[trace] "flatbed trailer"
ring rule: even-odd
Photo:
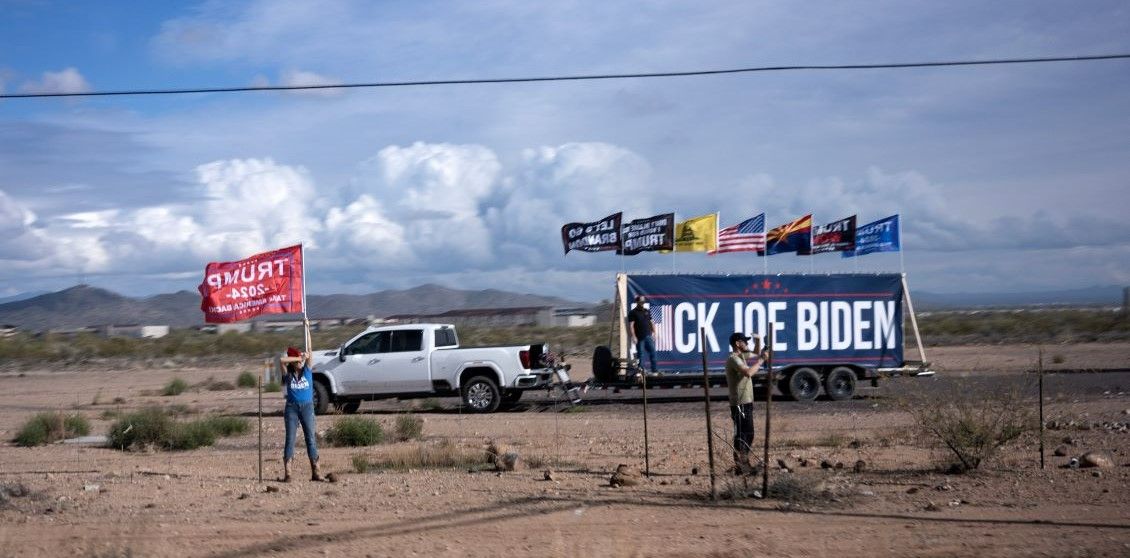
[[[813,400],[822,393],[831,400],[851,399],[864,384],[877,389],[881,379],[896,376],[932,376],[918,329],[904,274],[764,275],[639,275],[617,274],[614,313],[609,345],[594,349],[592,388],[665,388],[703,386],[704,381],[713,386],[725,386],[724,361],[730,350],[718,342],[735,330],[764,338],[769,328],[774,328],[774,371],[780,393],[794,400]],[[660,363],[658,372],[645,371],[630,346],[627,321],[629,301],[642,294],[651,301],[651,313],[656,324],[656,344]],[[905,331],[913,332],[919,360],[907,360],[902,357]],[[765,371],[753,377],[755,386],[764,389]],[[705,346],[708,359],[705,381],[702,368],[702,350]],[[699,326],[707,335],[698,335]]]

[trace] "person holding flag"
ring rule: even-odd
[[[315,423],[313,381],[311,368],[312,352],[308,350],[304,352],[295,347],[288,347],[287,356],[280,359],[287,369],[282,379],[286,392],[284,409],[285,441],[283,456],[283,475],[280,482],[290,482],[295,443],[298,425],[301,424],[311,469],[311,481],[324,481],[319,466],[319,459],[316,443],[316,427]],[[309,346],[309,320],[304,318],[307,349]]]

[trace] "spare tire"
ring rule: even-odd
[[[597,346],[594,350],[592,361],[592,367],[593,377],[599,382],[605,383],[612,382],[615,378],[616,374],[611,349],[606,346]]]

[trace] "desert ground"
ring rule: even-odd
[[[1045,413],[1058,427],[1047,431],[1047,467],[1040,470],[1037,438],[1029,436],[980,470],[965,474],[943,474],[941,451],[914,430],[911,418],[898,404],[906,393],[979,389],[1008,384],[1031,388],[1037,348],[1019,345],[939,347],[927,352],[938,374],[931,378],[893,378],[851,401],[798,403],[774,399],[770,479],[779,492],[761,500],[748,495],[762,480],[728,473],[730,424],[722,390],[710,398],[717,458],[716,501],[712,501],[702,391],[649,390],[647,461],[645,465],[641,390],[592,390],[581,409],[571,409],[545,392],[528,393],[514,410],[487,415],[462,414],[456,399],[366,402],[359,415],[378,419],[388,429],[405,412],[424,418],[423,441],[395,442],[363,448],[320,447],[323,465],[338,478],[334,483],[311,483],[300,442],[296,483],[278,483],[283,437],[281,393],[264,394],[264,482],[258,482],[258,430],[193,451],[126,451],[66,442],[25,449],[6,442],[0,450],[0,484],[25,487],[28,493],[0,500],[0,555],[9,556],[611,556],[1130,556],[1130,413],[1130,343],[1060,345],[1046,348]],[[198,416],[227,413],[256,422],[256,390],[191,390],[170,398],[155,394],[174,376],[195,384],[210,378],[232,381],[240,371],[259,371],[259,361],[252,360],[190,364],[95,362],[75,367],[0,368],[0,438],[10,440],[32,413],[57,410],[87,416],[96,435],[110,430],[105,411],[178,405]],[[520,455],[515,471],[497,472],[487,466],[354,472],[354,455],[377,456],[413,445],[444,443],[480,452],[493,440]],[[1070,457],[1099,450],[1113,457],[1113,468],[1064,469]],[[619,464],[650,473],[633,486],[610,487],[609,479]],[[318,430],[326,429],[345,415],[319,416]],[[577,357],[573,377],[584,380],[588,363]],[[763,418],[758,419],[756,445],[763,444]]]

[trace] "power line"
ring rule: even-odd
[[[371,88],[429,86],[578,81],[701,76],[762,72],[813,70],[821,71],[838,70],[895,69],[990,65],[1130,59],[1130,53],[1102,55],[1060,57],[997,59],[954,61],[833,65],[795,65],[645,73],[599,74],[560,76],[431,80],[284,86],[206,87],[199,88],[130,90],[58,93],[30,93],[0,94],[0,99],[44,98],[53,97],[85,97],[151,95],[167,95],[201,93],[221,93]]]

